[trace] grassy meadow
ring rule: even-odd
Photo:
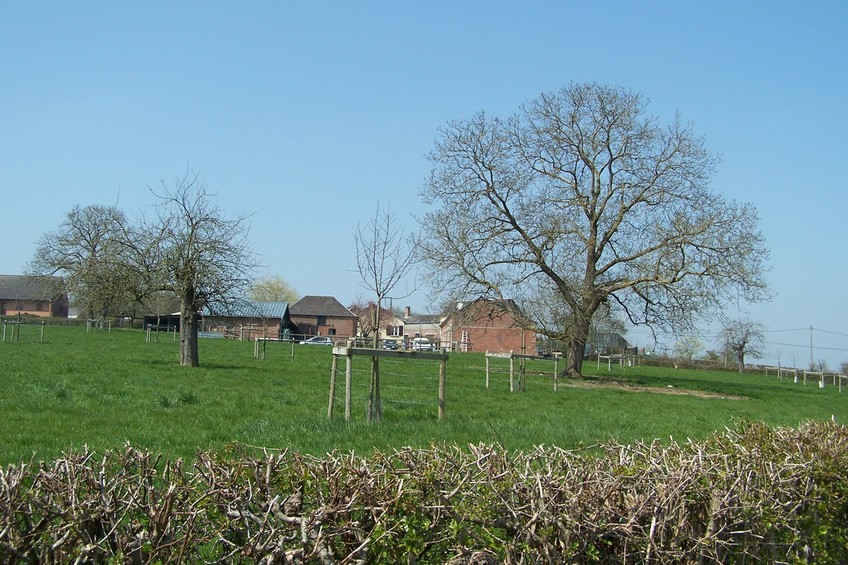
[[[794,426],[806,419],[848,421],[848,388],[842,394],[829,384],[822,390],[815,381],[806,385],[769,376],[647,367],[599,369],[594,362],[586,362],[587,378],[580,381],[561,380],[559,390],[553,392],[551,360],[528,361],[526,391],[510,393],[506,360],[494,361],[490,389],[485,389],[485,359],[481,353],[452,354],[447,364],[446,409],[444,420],[437,420],[437,361],[381,361],[383,421],[374,425],[365,423],[369,360],[354,358],[353,421],[344,422],[344,375],[340,373],[334,419],[326,418],[332,354],[330,348],[268,343],[266,359],[253,359],[253,343],[203,338],[200,345],[200,369],[178,367],[178,344],[168,334],[149,344],[140,330],[87,331],[83,328],[47,326],[42,344],[39,326],[23,326],[19,342],[0,342],[0,464],[52,459],[61,452],[86,446],[99,452],[128,443],[173,457],[191,459],[198,450],[220,450],[236,444],[249,448],[291,449],[318,455],[335,450],[366,454],[372,450],[406,446],[425,447],[434,443],[493,443],[509,449],[523,449],[542,444],[571,448],[615,439],[623,443],[638,440],[700,438],[743,420],[759,420],[771,425]]]

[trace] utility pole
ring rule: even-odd
[[[813,328],[814,327],[810,326],[810,370],[815,370],[814,359],[813,335]]]

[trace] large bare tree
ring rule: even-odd
[[[665,125],[648,113],[644,97],[623,88],[593,84],[577,84],[541,95],[508,119],[490,118],[482,112],[469,119],[449,122],[441,131],[430,157],[433,168],[421,198],[432,207],[422,219],[421,255],[429,265],[429,283],[446,295],[486,295],[506,303],[511,297],[525,307],[526,321],[546,336],[567,342],[568,373],[581,374],[585,345],[593,317],[602,305],[613,307],[633,323],[682,332],[701,316],[719,308],[729,297],[760,301],[768,294],[763,275],[768,254],[753,205],[731,201],[709,190],[709,181],[717,162],[689,125],[676,118]],[[555,300],[538,299],[554,294]]]
[[[71,300],[86,316],[99,318],[111,314],[116,315],[124,313],[132,306],[137,295],[134,281],[122,266],[125,260],[123,240],[128,221],[124,213],[115,206],[90,205],[76,206],[68,212],[57,230],[45,233],[38,242],[35,254],[27,267],[27,272],[32,275],[61,275]]]
[[[180,365],[199,367],[198,335],[200,311],[204,308],[221,313],[227,312],[237,300],[244,297],[253,279],[253,272],[257,264],[247,238],[249,230],[246,216],[231,216],[225,213],[195,174],[185,174],[170,188],[163,183],[158,191],[153,191],[159,201],[155,215],[151,218],[143,218],[129,242],[133,251],[133,271],[149,293],[165,291],[173,293],[180,302]]]

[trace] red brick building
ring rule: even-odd
[[[521,328],[510,310],[515,311],[515,303],[510,303],[508,308],[497,302],[484,299],[479,299],[469,303],[457,303],[444,318],[440,325],[442,348],[460,352],[465,351],[506,353],[511,351],[517,354],[536,354],[536,335],[533,331]]]

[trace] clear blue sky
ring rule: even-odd
[[[252,213],[252,238],[266,273],[283,276],[302,294],[330,294],[347,304],[369,293],[358,285],[351,231],[372,216],[378,200],[396,210],[411,230],[423,208],[417,195],[429,169],[425,157],[443,123],[482,111],[505,117],[539,94],[576,82],[602,82],[631,88],[651,99],[650,110],[664,121],[678,112],[705,136],[707,146],[724,159],[712,186],[728,198],[755,203],[772,253],[770,280],[776,296],[770,304],[750,308],[752,317],[766,325],[770,359],[803,366],[809,363],[811,326],[815,358],[835,366],[848,359],[848,306],[843,289],[848,276],[844,245],[848,204],[848,32],[847,2],[258,2],[16,2],[0,5],[0,191],[2,199],[0,274],[20,274],[42,233],[56,228],[73,205],[116,204],[132,215],[154,203],[147,187],[170,182],[192,168],[222,204],[235,213]],[[420,313],[429,309],[425,291],[404,300]],[[647,335],[630,333],[633,343],[648,345]]]

